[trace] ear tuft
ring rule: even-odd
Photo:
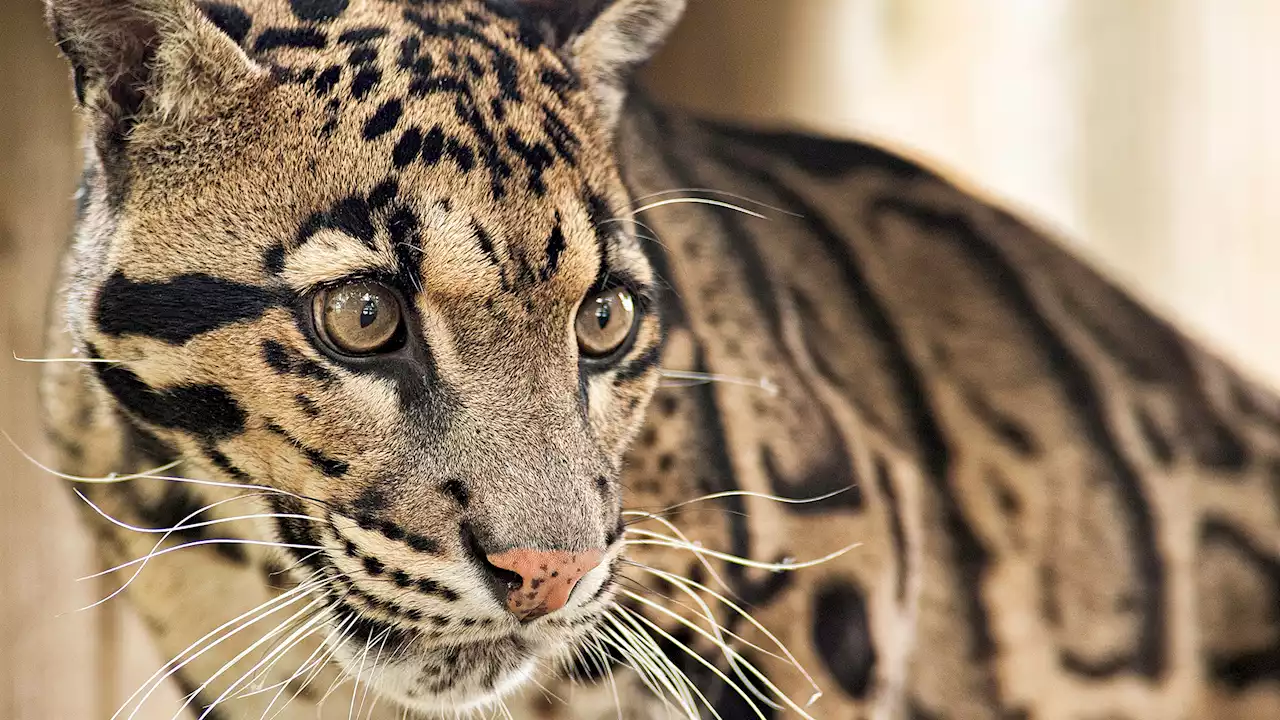
[[[683,14],[687,0],[502,0],[517,3],[524,12],[533,14],[543,26],[550,28],[557,42],[567,48],[577,67],[595,94],[602,118],[610,128],[616,125],[631,81],[637,69],[651,58],[660,47]]]

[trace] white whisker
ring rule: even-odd
[[[662,539],[629,540],[623,541],[629,545],[660,546],[686,550],[690,552],[711,557],[746,567],[777,572],[788,572],[820,566],[839,558],[861,547],[863,543],[854,543],[840,550],[814,560],[799,562],[768,563],[756,561],[709,549],[696,544],[684,543],[672,539],[667,536],[635,528],[627,528],[626,533],[639,535],[648,538],[660,538]]]
[[[244,629],[289,606],[304,598],[308,592],[320,586],[323,582],[305,582],[293,589],[261,604],[214,629],[194,642],[161,667],[128,698],[110,719],[116,720],[133,704],[135,709],[128,717],[133,718],[155,691],[166,681],[188,664]],[[215,637],[219,638],[185,660],[181,658]],[[141,698],[137,697],[145,691]],[[243,623],[233,628],[238,623]]]
[[[266,513],[230,517],[190,524],[179,525],[168,528],[146,528],[129,524],[114,517],[107,513],[89,499],[77,488],[72,491],[99,515],[116,526],[135,532],[143,534],[171,534],[236,522],[260,519],[293,519],[317,522],[322,522],[321,519],[306,515]],[[265,492],[237,496],[232,500],[237,500],[264,496]]]
[[[749,197],[735,193],[708,188],[678,188],[669,190],[654,192],[637,198],[632,202],[635,204],[658,197],[681,193],[699,193],[717,195],[741,201],[794,217],[801,218],[803,215],[753,199]]]
[[[115,364],[126,365],[132,361],[126,361],[96,358],[30,358],[18,356],[15,350],[13,354],[13,360],[23,363],[36,364]]]
[[[657,519],[657,516],[666,514],[678,509],[700,503],[721,499],[740,497],[747,497],[761,499],[776,503],[792,505],[804,505],[821,503],[844,494],[853,490],[853,485],[827,494],[807,499],[792,499],[761,493],[749,491],[730,491],[720,492],[703,496],[669,506],[655,513],[640,511],[623,511],[624,516],[645,516],[651,519]]]
[[[637,215],[666,206],[684,204],[694,204],[712,206],[735,211],[758,219],[769,220],[767,216],[727,202],[704,198],[684,197],[653,202],[631,211]]]
[[[779,396],[780,388],[768,378],[762,378],[755,380],[724,375],[662,369],[659,375],[666,379],[682,381],[683,384],[667,384],[666,387],[689,387],[706,384],[727,384],[753,388],[761,390],[772,396]]]

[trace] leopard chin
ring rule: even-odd
[[[568,643],[548,643],[544,636],[535,640],[519,632],[501,638],[441,644],[430,641],[424,634],[406,631],[395,631],[395,637],[342,638],[330,641],[336,659],[348,677],[388,700],[411,711],[456,713],[489,708],[499,705],[503,699],[522,689],[533,677],[548,648],[553,646],[564,647]]]

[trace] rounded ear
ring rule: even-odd
[[[506,0],[516,2],[527,12],[535,13],[544,26],[551,28],[557,41],[568,50],[578,70],[596,96],[602,118],[610,128],[617,124],[634,72],[659,49],[684,12],[687,0]]]
[[[77,102],[95,114],[94,122],[131,125],[152,114],[172,119],[201,113],[221,99],[264,76],[264,71],[254,64],[230,36],[188,0],[45,0],[47,18],[58,45],[73,67]]]

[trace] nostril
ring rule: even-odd
[[[499,567],[490,562],[486,553],[469,525],[463,525],[463,539],[465,547],[474,560],[488,575],[494,582],[494,588],[499,602],[505,605],[508,594],[521,588],[524,582],[523,578],[516,572]]]

